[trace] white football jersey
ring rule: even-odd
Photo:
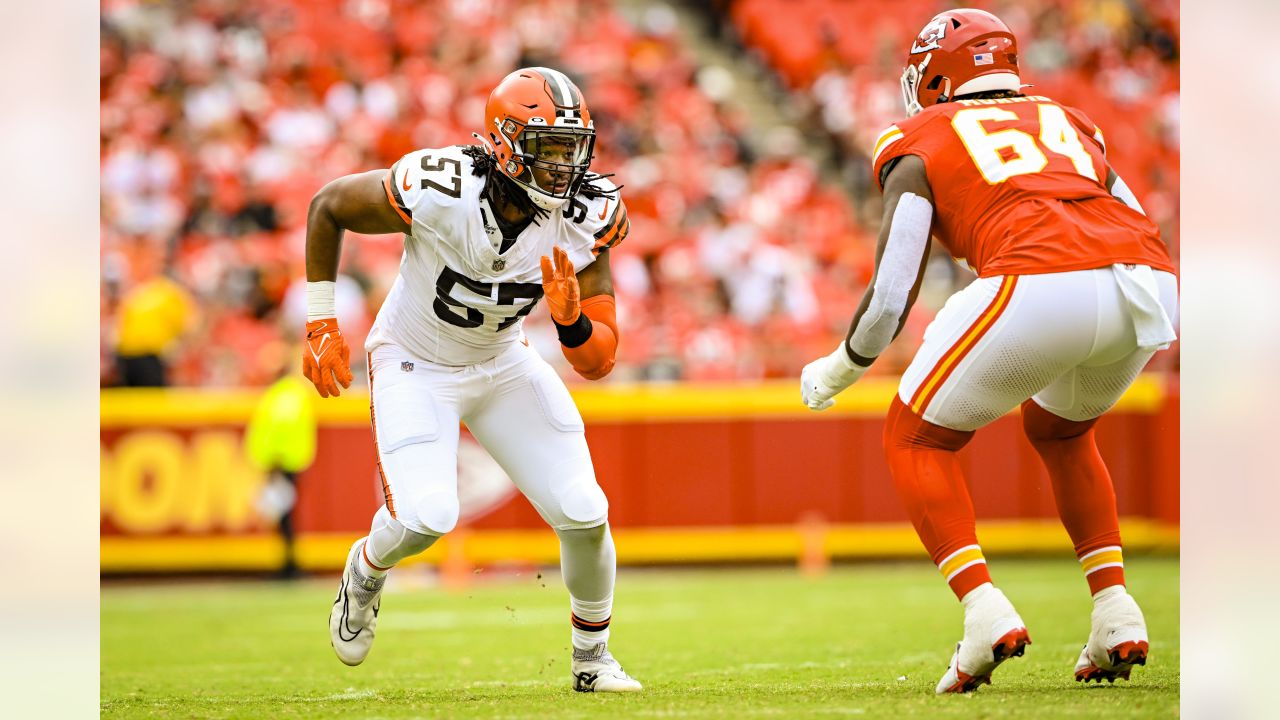
[[[482,193],[486,179],[473,173],[473,160],[458,146],[410,152],[394,164],[383,181],[389,201],[413,228],[406,236],[400,271],[364,344],[368,351],[391,341],[424,360],[447,366],[465,366],[489,360],[522,338],[522,322],[542,296],[540,258],[550,257],[555,246],[565,249],[578,272],[592,263],[600,252],[617,244],[626,236],[630,226],[620,195],[607,179],[597,180],[595,185],[610,192],[608,196],[590,199],[580,194],[526,227],[505,253],[500,253],[501,233]]]

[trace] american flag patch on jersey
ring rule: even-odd
[[[994,63],[994,58],[992,53],[980,53],[974,55],[974,66],[989,65]]]

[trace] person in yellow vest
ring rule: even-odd
[[[120,306],[115,351],[119,385],[135,387],[160,387],[169,385],[168,358],[183,335],[195,325],[196,307],[188,291],[160,271],[157,260],[141,261],[139,280],[122,298]]]
[[[258,402],[246,428],[245,450],[252,464],[269,475],[258,503],[259,512],[265,517],[276,521],[278,530],[284,542],[284,559],[280,575],[287,578],[294,577],[299,573],[295,552],[294,510],[296,506],[298,476],[311,465],[315,458],[317,427],[311,384],[298,373],[293,371],[293,363],[281,362],[282,369],[278,380],[268,387]],[[287,357],[293,357],[297,353],[288,353]],[[282,352],[280,356],[282,360],[287,356]]]

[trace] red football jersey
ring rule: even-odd
[[[1102,267],[1117,263],[1143,264],[1171,272],[1175,271],[1156,227],[1149,219],[1112,196],[1105,186],[1107,167],[1103,134],[1083,113],[1038,95],[1003,99],[963,100],[937,104],[883,132],[877,141],[873,156],[873,173],[882,187],[882,170],[895,158],[914,154],[923,160],[937,210],[932,231],[956,259],[966,262],[980,277],[1074,271]]]

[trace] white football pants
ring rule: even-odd
[[[608,503],[596,481],[580,415],[564,383],[534,350],[517,342],[493,360],[465,367],[440,366],[413,356],[395,344],[381,344],[370,353],[370,385],[377,454],[387,509],[407,528],[419,533],[441,535],[453,530],[458,521],[457,454],[461,421],[490,453],[548,524],[557,530],[590,528],[606,523]]]
[[[1139,345],[1139,338],[1161,337],[1160,324],[1168,335],[1177,313],[1177,277],[1164,271],[1147,275],[1150,293],[1141,298],[1132,276],[1149,268],[1128,266],[1113,266],[1092,270],[1059,273],[981,278],[951,297],[926,330],[923,343],[902,378],[898,394],[903,403],[928,422],[959,431],[972,431],[998,418],[1030,398],[1055,415],[1077,422],[1097,417],[1113,407],[1158,348]],[[1138,310],[1146,301],[1147,311]]]

